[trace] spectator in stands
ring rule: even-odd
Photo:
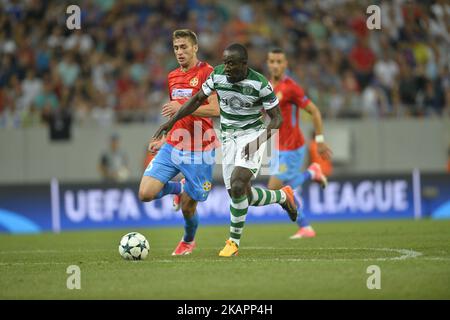
[[[49,132],[51,141],[66,141],[71,139],[72,120],[72,116],[71,111],[68,107],[67,101],[63,101],[59,107],[55,110],[51,110],[47,117]]]
[[[128,167],[128,158],[126,154],[120,149],[120,139],[117,134],[113,134],[110,138],[110,142],[109,149],[102,154],[100,158],[99,166],[99,170],[102,177],[105,181],[109,181],[122,182],[127,180],[130,176],[130,171]]]
[[[381,4],[382,30],[368,30],[366,24],[367,2],[318,0],[314,1],[236,1],[236,6],[223,5],[216,1],[101,1],[81,0],[79,5],[82,9],[82,30],[68,30],[59,23],[61,10],[68,1],[16,1],[0,0],[4,7],[0,12],[0,113],[6,112],[6,100],[14,100],[16,111],[28,118],[28,112],[46,115],[59,106],[65,87],[71,91],[68,107],[75,116],[81,114],[84,120],[76,123],[108,123],[112,119],[117,122],[142,121],[159,121],[160,111],[155,106],[162,105],[166,96],[166,74],[176,63],[171,54],[172,49],[166,38],[175,29],[188,26],[198,32],[206,59],[213,65],[220,63],[223,46],[232,41],[238,41],[248,45],[252,68],[263,72],[267,44],[277,44],[285,48],[292,67],[292,77],[307,87],[316,101],[326,101],[331,98],[334,104],[329,115],[344,118],[361,117],[361,99],[373,89],[365,90],[375,77],[385,92],[391,108],[380,116],[427,116],[434,113],[427,110],[438,110],[438,114],[450,117],[449,52],[450,31],[448,27],[450,4],[444,0],[417,1],[386,1]],[[99,121],[98,104],[96,95],[99,90],[104,96],[103,103],[113,115]],[[19,121],[19,126],[32,125],[35,121]],[[9,93],[10,89],[22,88],[21,94]],[[15,77],[19,83],[11,87],[11,79]],[[84,88],[80,97],[79,80]],[[428,82],[432,81],[434,95]]]
[[[390,104],[392,104],[392,91],[395,84],[398,78],[399,71],[399,67],[396,61],[394,60],[392,52],[384,50],[381,54],[381,59],[378,59],[374,67],[374,71],[375,77],[377,81],[380,86],[384,91],[388,99]]]
[[[373,51],[369,46],[366,38],[359,38],[355,46],[351,50],[348,58],[351,65],[354,71],[361,89],[363,89],[369,84],[372,79],[373,75],[373,68],[376,61],[376,57]]]
[[[35,107],[39,110],[43,116],[49,114],[51,110],[56,110],[59,105],[59,100],[53,89],[53,84],[48,76],[44,80],[44,87],[42,91],[35,97],[34,102]]]

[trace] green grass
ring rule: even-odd
[[[145,261],[125,261],[118,255],[117,246],[122,235],[133,230],[123,230],[30,235],[0,235],[0,299],[7,299],[450,299],[450,221],[373,221],[362,222],[319,223],[315,225],[318,236],[313,239],[289,240],[288,236],[295,231],[295,225],[289,224],[255,225],[250,222],[246,225],[238,258],[219,258],[218,251],[223,247],[227,234],[228,226],[200,226],[197,237],[198,247],[191,256],[172,257],[171,252],[182,235],[182,228],[136,229],[150,240],[151,252]],[[81,269],[81,290],[68,290],[66,286],[67,275],[66,268],[70,265],[78,265]],[[365,284],[369,275],[366,271],[369,265],[378,265],[381,270],[381,290],[369,290]]]

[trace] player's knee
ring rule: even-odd
[[[273,179],[271,178],[268,183],[268,184],[267,188],[271,190],[278,190],[282,188],[283,186],[283,181],[282,181],[278,179]]]
[[[196,210],[197,205],[197,201],[193,199],[186,194],[185,194],[182,199],[181,204],[181,208],[182,212],[185,217],[189,217],[193,216]]]
[[[195,213],[196,207],[196,203],[194,200],[194,203],[189,202],[187,203],[183,202],[181,207],[183,214],[183,215],[188,216],[193,215]]]
[[[189,206],[191,207],[182,207],[182,213],[185,218],[190,218],[194,215],[196,211],[195,207]]]
[[[246,192],[247,187],[247,183],[244,181],[239,179],[231,182],[231,195],[234,197],[236,197],[244,195]]]
[[[141,188],[138,194],[140,201],[144,202],[148,202],[154,200],[155,196],[151,191],[146,188]]]

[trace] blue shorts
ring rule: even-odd
[[[289,181],[297,177],[302,174],[301,170],[304,162],[306,147],[305,145],[297,149],[286,151],[277,151],[273,153],[274,157],[271,158],[270,165],[271,174],[275,176],[279,179],[283,181]]]
[[[165,184],[181,172],[187,180],[183,190],[194,200],[199,201],[205,201],[207,198],[212,186],[212,175],[215,162],[215,150],[201,151],[183,151],[175,148],[171,145],[166,143],[162,147],[157,154],[154,159],[150,162],[143,175],[152,177],[160,181]]]

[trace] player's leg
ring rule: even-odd
[[[268,189],[274,190],[278,190],[282,188],[284,184],[284,182],[275,176],[271,176],[269,179],[268,185]]]
[[[254,206],[263,206],[272,204],[277,203],[281,205],[283,209],[287,212],[289,216],[292,221],[296,221],[298,214],[298,209],[297,209],[299,205],[297,199],[295,199],[293,189],[288,185],[278,190],[274,190],[266,189],[258,187],[251,187],[252,198],[249,205]]]
[[[181,193],[182,189],[180,182],[168,181],[164,183],[157,179],[151,176],[143,176],[140,183],[139,192],[139,199],[144,202],[148,202],[162,197],[169,194],[177,194]]]
[[[192,152],[190,156],[184,158],[182,162],[178,166],[185,177],[184,191],[181,195],[181,207],[185,223],[184,228],[185,231],[182,239],[172,254],[173,255],[182,255],[191,254],[196,245],[195,237],[199,221],[198,214],[196,211],[198,201],[206,201],[212,186],[211,182],[214,164],[215,150],[200,152]]]
[[[182,239],[177,246],[171,255],[186,255],[192,253],[192,252],[196,245],[195,240],[195,236],[198,226],[199,221],[197,212],[196,211],[197,204],[198,202],[190,197],[187,193],[184,192],[180,195],[181,207],[185,223],[184,228],[184,234]]]
[[[251,200],[249,201],[249,205],[254,206],[262,206],[277,203],[281,205],[287,212],[292,221],[296,221],[297,217],[297,202],[294,196],[293,189],[287,185],[277,190],[271,190],[258,187],[251,187]],[[250,159],[246,160],[239,158],[237,161],[238,165],[250,169],[253,174],[253,178],[256,178],[261,167],[266,144],[264,142],[260,147]],[[259,136],[261,132],[256,131],[248,135],[248,141],[244,141],[247,139],[241,139],[239,142],[239,147],[238,154],[241,154],[242,150],[251,139],[255,139]]]
[[[280,190],[267,190],[267,189],[251,187],[250,181],[254,176],[253,171],[248,168],[240,167],[235,167],[231,176],[231,187],[229,191],[231,198],[230,210],[231,214],[230,229],[230,236],[224,248],[218,255],[226,257],[237,255],[246,219],[248,208],[250,204],[255,205],[266,205],[278,203],[296,218],[297,212],[296,205],[291,187],[285,187]]]
[[[314,181],[320,184],[321,187],[324,188],[326,187],[328,182],[326,177],[323,173],[319,164],[317,163],[312,163],[306,170],[287,182],[290,185],[295,189],[301,186],[305,183],[310,180]]]
[[[172,208],[174,211],[178,211],[181,207],[182,194],[184,190],[184,185],[186,181],[184,177],[180,180],[181,187],[181,191],[179,194],[175,194],[173,197],[173,206]]]
[[[250,205],[266,205],[274,203],[279,203],[289,214],[291,218],[295,221],[297,214],[296,204],[293,196],[293,192],[290,187],[286,187],[281,190],[268,190],[261,188],[253,188],[250,183],[251,179],[257,176],[261,166],[265,147],[265,143],[248,159],[242,158],[242,151],[248,143],[260,135],[259,131],[247,132],[231,144],[222,144],[224,154],[231,153],[234,155],[234,161],[235,165],[225,162],[223,166],[224,174],[223,173],[226,188],[230,190],[231,198],[230,213],[231,211],[230,233],[230,237],[224,248],[219,254],[221,256],[231,256],[237,254],[249,204]],[[228,149],[227,145],[233,145]]]
[[[323,173],[319,164],[317,163],[313,163],[307,168],[308,169],[299,175],[299,176],[292,180],[288,181],[289,184],[293,186],[293,188],[296,188],[302,185],[306,182],[310,180],[312,180],[319,183],[322,188],[324,188],[327,186],[328,182],[326,177]]]
[[[286,183],[275,175],[274,175],[270,177],[268,184],[268,189],[273,190],[279,190],[283,188],[283,187]],[[304,219],[304,217],[302,207],[302,200],[300,195],[296,194],[296,190],[293,190],[294,195],[293,196],[296,202],[297,208],[297,218],[296,222],[298,223],[299,220]]]
[[[282,171],[275,174],[274,180],[278,182],[282,181],[283,184],[293,183],[293,188],[297,191],[299,202],[297,223],[299,227],[296,233],[289,238],[294,239],[305,237],[315,237],[315,232],[307,220],[302,209],[301,190],[302,184],[311,179],[312,175],[308,169],[304,172],[300,172],[299,169],[303,167],[305,157],[306,147],[304,146],[299,149],[287,152],[280,152],[280,165],[283,169]]]
[[[249,203],[248,199],[250,190],[249,191],[251,177],[253,177],[253,173],[247,168],[239,167],[235,167],[231,173],[228,190],[231,198],[230,209],[230,235],[224,248],[219,252],[219,256],[229,257],[238,254],[238,249],[247,214]]]
[[[140,201],[147,202],[154,200],[159,193],[160,193],[163,188],[165,184],[158,180],[158,179],[148,176],[142,176],[140,183],[139,190],[139,197]]]
[[[308,237],[314,237],[316,234],[314,230],[305,217],[304,213],[302,209],[302,200],[300,195],[294,193],[294,197],[298,200],[298,207],[297,211],[298,215],[296,223],[297,223],[299,227],[297,231],[294,235],[289,238],[294,239]],[[282,188],[284,182],[275,176],[271,176],[270,180],[269,178],[268,188],[277,190]]]
[[[233,199],[233,195],[231,191],[231,184],[232,176],[236,167],[236,157],[238,149],[237,138],[234,132],[222,132],[222,152],[223,156],[222,161],[222,173],[225,187],[229,194],[231,200],[230,205],[230,237],[226,241],[225,247],[219,252],[219,256],[229,257],[238,254],[238,245],[235,240],[239,241],[233,233],[242,233],[242,229],[245,222],[246,212],[245,208],[248,207],[247,192],[250,190],[246,190],[246,196],[239,199]],[[242,174],[252,177],[248,172],[248,170],[244,170]],[[244,180],[248,180],[248,177],[244,178]],[[235,184],[235,188],[240,186]],[[238,193],[235,189],[234,194]],[[231,238],[235,238],[234,242]]]
[[[287,185],[283,186],[284,182],[275,176],[272,176],[269,181],[268,189],[257,187],[250,187],[251,195],[250,206],[262,206],[271,204],[276,203],[280,204],[287,212],[289,216],[292,221],[296,221],[298,215],[297,211],[298,211],[299,204],[294,196],[294,192],[292,188]],[[258,158],[262,160],[262,156]]]
[[[177,182],[168,181],[178,174],[179,170],[172,162],[171,158],[171,154],[173,147],[167,144],[165,144],[154,158],[149,164],[144,173],[140,183],[139,192],[139,200],[146,202],[158,199],[168,194],[177,194],[181,192],[181,184]]]
[[[290,239],[309,238],[315,237],[316,236],[316,232],[315,231],[307,219],[304,213],[303,208],[301,193],[301,188],[299,188],[295,191],[297,194],[293,195],[299,199],[298,213],[298,217],[296,222],[298,226],[298,228],[295,234],[290,237]]]

